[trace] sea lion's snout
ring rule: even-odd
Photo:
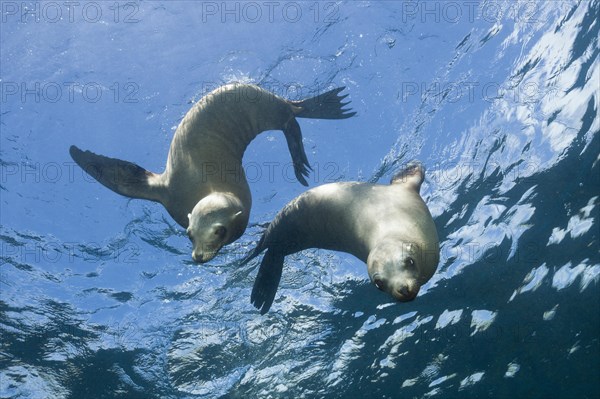
[[[406,302],[414,300],[417,295],[419,291],[420,287],[404,283],[405,284],[399,284],[395,286],[391,294],[399,301]]]
[[[192,258],[194,262],[202,264],[207,262],[211,260],[216,256],[217,252],[218,251],[212,252],[205,252],[193,251],[192,254]]]
[[[397,300],[404,302],[406,302],[414,300],[418,293],[420,289],[419,285],[413,282],[409,281],[408,282],[402,281],[395,281],[391,283],[384,278],[379,273],[375,273],[372,277],[372,281],[377,288],[382,291],[387,292],[393,296]]]
[[[192,258],[194,262],[199,263],[204,263],[203,257],[199,254],[197,252],[193,251],[192,254]]]

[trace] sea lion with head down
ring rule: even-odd
[[[340,101],[348,95],[337,96],[344,88],[337,88],[315,97],[299,101],[289,101],[257,86],[246,84],[229,84],[218,88],[205,96],[190,109],[177,128],[171,143],[165,170],[162,174],[152,173],[133,163],[100,155],[71,146],[70,153],[75,162],[100,183],[119,194],[133,198],[145,199],[161,203],[177,223],[184,227],[193,244],[192,258],[199,263],[211,260],[223,246],[231,243],[240,237],[246,229],[252,202],[250,190],[242,166],[242,158],[246,148],[257,135],[266,130],[283,130],[292,159],[296,177],[305,186],[310,167],[303,146],[301,130],[296,118],[341,119],[350,118],[354,113],[342,108],[348,104]]]
[[[415,298],[421,286],[433,276],[439,261],[439,240],[432,217],[420,194],[420,188],[426,171],[419,162],[413,161],[393,177],[390,185],[350,182],[332,183],[313,188],[294,199],[279,212],[263,234],[257,246],[241,263],[246,263],[266,250],[253,286],[251,301],[264,315],[271,307],[280,281],[285,256],[309,248],[322,248],[350,253],[367,264],[369,278],[379,289],[387,292],[400,301],[409,301]]]

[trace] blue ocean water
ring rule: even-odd
[[[195,2],[177,1],[123,2],[0,2],[1,167],[0,186],[0,398],[314,398],[423,398],[596,398],[600,393],[599,118],[598,1],[507,1]],[[191,246],[184,233],[159,204],[122,198],[94,181],[74,164],[67,151],[71,144],[162,172],[174,129],[192,104],[208,91],[230,81],[253,82],[291,99],[307,97],[334,86],[346,86],[357,117],[342,121],[300,120],[312,172],[309,185],[351,180],[387,183],[395,170],[411,159],[420,159],[428,169],[423,195],[435,219],[441,242],[441,259],[438,271],[413,302],[396,303],[369,283],[365,265],[349,255],[313,249],[287,258],[280,288],[271,311],[262,317],[248,302],[258,263],[239,266],[239,259],[254,246],[265,226],[284,204],[305,190],[294,178],[283,133],[266,131],[251,144],[243,160],[254,198],[250,225],[245,235],[209,264],[197,265],[190,260]]]

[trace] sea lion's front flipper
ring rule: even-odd
[[[134,198],[146,199],[160,202],[160,191],[158,181],[158,176],[133,163],[96,154],[89,151],[83,151],[73,145],[69,151],[72,158],[82,169],[99,182],[116,193],[129,197]]]
[[[302,135],[300,127],[296,119],[292,117],[283,130],[293,162],[295,174],[299,182],[305,186],[309,186],[305,178],[309,175],[309,170],[312,170],[309,164],[304,148],[302,140]]]
[[[270,308],[274,300],[282,274],[284,255],[269,249],[265,254],[263,258],[256,278],[254,284],[251,295],[251,303],[259,310],[261,314],[265,314]]]
[[[425,176],[425,169],[421,162],[416,160],[412,160],[402,169],[393,176],[391,180],[391,184],[402,184],[407,186],[419,193],[421,185],[424,180]]]

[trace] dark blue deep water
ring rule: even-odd
[[[1,127],[0,398],[484,398],[597,398],[600,393],[600,260],[599,249],[600,147],[598,110],[600,90],[598,1],[433,1],[271,2],[112,1],[52,2],[2,1],[0,30]],[[159,204],[123,198],[101,186],[75,166],[67,151],[71,144],[162,172],[174,129],[192,104],[210,89],[230,81],[254,82],[291,99],[306,97],[344,84],[357,116],[344,121],[300,120],[312,172],[309,186],[349,180],[386,182],[409,159],[420,159],[429,170],[422,192],[438,227],[442,249],[439,270],[412,303],[396,303],[369,283],[365,265],[348,255],[313,249],[287,258],[281,285],[271,312],[261,317],[248,301],[258,262],[239,267],[239,260],[255,244],[265,226],[282,206],[305,189],[294,178],[282,132],[265,132],[251,144],[243,159],[254,197],[250,226],[245,235],[209,264],[197,265],[190,261],[191,246],[184,233]]]

